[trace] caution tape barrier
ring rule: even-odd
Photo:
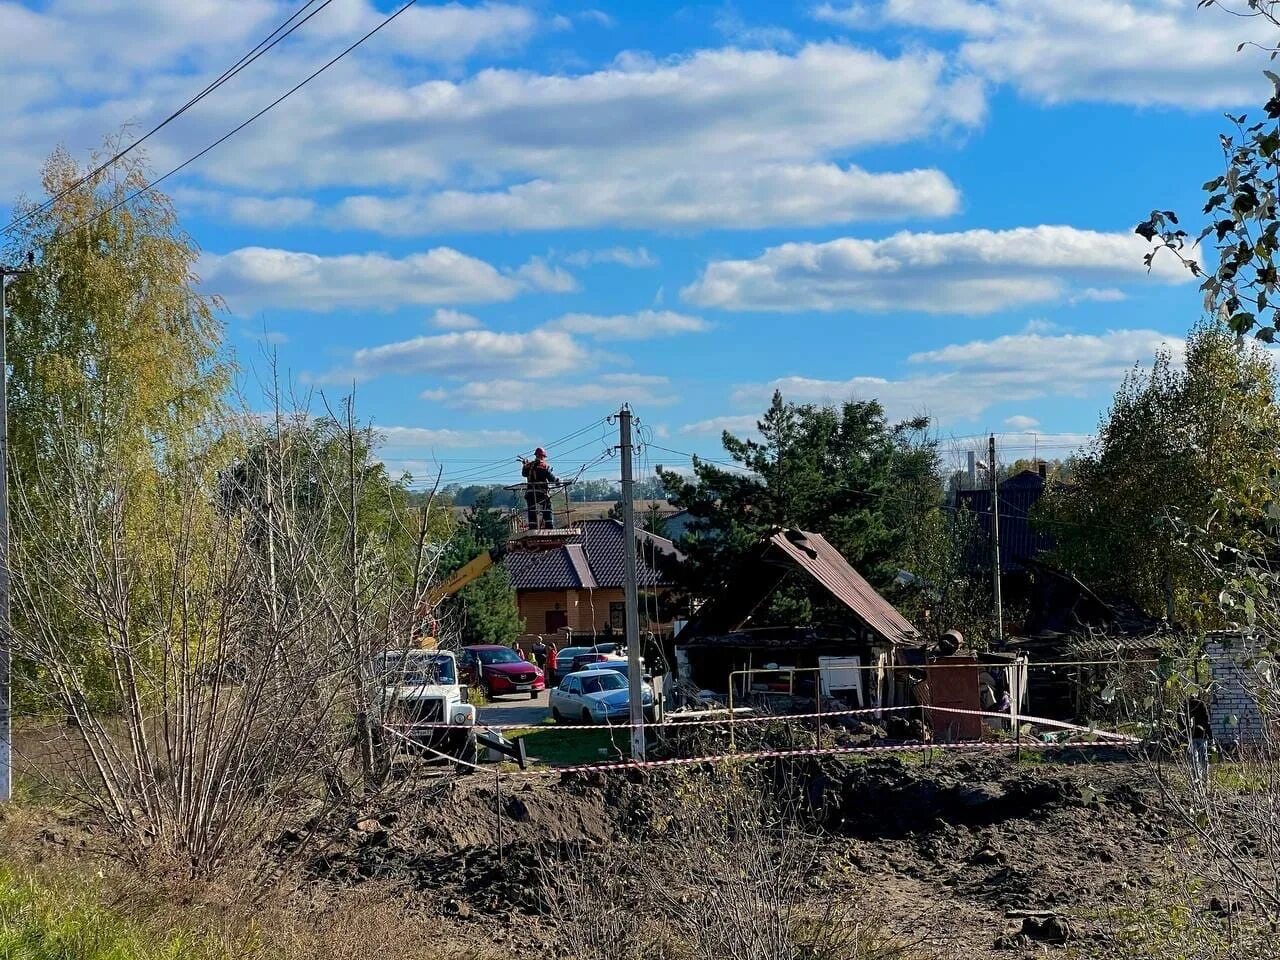
[[[669,720],[651,723],[555,724],[553,729],[569,731],[629,730],[638,727],[663,730],[713,725],[718,726],[778,722],[809,719],[826,719],[838,717],[918,710],[973,716],[1006,721],[1013,719],[1012,714],[927,705],[860,708],[831,711],[789,714],[760,714],[749,716]],[[1019,714],[1016,718],[1020,724],[1051,727],[1086,733],[1102,738],[1125,742],[1138,742],[1139,738],[1123,734],[1052,719]],[[434,723],[416,724],[385,724],[386,728],[393,730],[456,729],[458,724]],[[477,723],[476,726],[492,731],[541,729],[545,725],[512,723],[500,724]]]
[[[738,761],[872,754],[914,753],[935,751],[952,752],[1007,752],[1012,744],[986,741],[941,743],[919,741],[885,745],[750,751],[644,761],[620,760],[519,771],[501,771],[466,761],[435,749],[388,727],[393,735],[419,749],[424,749],[439,758],[479,771],[490,771],[504,777],[555,776],[574,773],[611,772]],[[1132,746],[1142,743],[1138,737],[1107,731],[1101,731],[1045,718],[1020,717],[1025,722],[1054,726],[1088,734],[1097,738],[1091,741],[1042,742],[1020,743],[1021,749],[1037,751]],[[927,707],[934,711],[1008,719],[1008,714],[939,707]],[[882,708],[882,710],[920,709],[916,707]],[[767,719],[777,720],[785,717],[775,716]]]
[[[503,778],[550,777],[581,773],[610,773],[668,767],[718,763],[733,761],[752,762],[759,760],[875,754],[919,753],[924,752],[1008,752],[1010,744],[985,742],[955,743],[911,742],[891,745],[754,751],[681,758],[641,761],[622,760],[519,771],[501,771],[465,761],[421,744],[393,731],[398,737],[443,759],[479,771],[491,772]],[[1044,751],[1067,749],[1084,749],[1122,746],[1114,742],[1096,741],[1092,742],[1024,743],[1020,747],[1025,750]]]

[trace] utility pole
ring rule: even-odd
[[[7,311],[5,291],[9,277],[29,273],[29,269],[10,268],[0,265],[0,804],[12,799],[11,638],[8,496],[7,352]],[[33,262],[29,254],[28,263]]]
[[[988,472],[991,492],[992,510],[992,570],[996,624],[995,638],[997,647],[1002,646],[1004,638],[999,533],[999,501],[998,494],[999,488],[996,464],[996,441],[993,433],[989,436],[988,457]]]
[[[621,495],[625,552],[624,598],[625,612],[625,639],[628,653],[629,717],[632,733],[632,760],[643,761],[645,757],[644,711],[642,697],[642,662],[639,633],[636,536],[634,514],[634,482],[632,472],[632,412],[625,403],[618,414],[619,420],[621,464]]]

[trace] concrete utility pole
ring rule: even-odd
[[[634,516],[634,484],[632,470],[632,411],[625,404],[619,412],[621,467],[621,496],[625,550],[624,598],[625,602],[625,637],[628,654],[628,670],[630,721],[632,728],[632,759],[642,761],[645,757],[644,711],[642,697],[642,662],[639,633],[636,534]]]
[[[11,801],[12,789],[11,656],[11,641],[9,539],[7,470],[8,456],[7,390],[7,310],[5,292],[8,278],[31,272],[27,269],[10,268],[0,265],[0,802]]]
[[[999,501],[998,494],[999,488],[996,464],[996,441],[993,433],[989,436],[988,457],[988,467],[992,504],[992,551],[994,603],[996,622],[996,631],[995,636],[997,647],[1003,644],[1003,623],[1001,570],[999,532]]]

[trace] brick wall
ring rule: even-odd
[[[1261,737],[1263,718],[1253,691],[1256,689],[1257,673],[1251,664],[1257,656],[1256,642],[1246,637],[1236,635],[1228,638],[1209,640],[1205,647],[1214,684],[1213,696],[1209,707],[1210,723],[1214,740],[1222,744],[1255,742]]]

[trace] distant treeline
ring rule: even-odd
[[[519,492],[505,489],[503,484],[482,484],[470,485],[453,484],[443,487],[441,492],[456,506],[471,507],[488,497],[488,505],[495,507],[512,507],[524,503]],[[569,489],[569,495],[572,502],[603,501],[616,501],[620,499],[620,486],[619,482],[600,479],[590,479],[577,481]],[[660,499],[664,497],[663,483],[656,477],[646,477],[635,481],[635,495],[637,499]],[[415,496],[426,497],[424,492]],[[563,494],[556,493],[557,500]]]

